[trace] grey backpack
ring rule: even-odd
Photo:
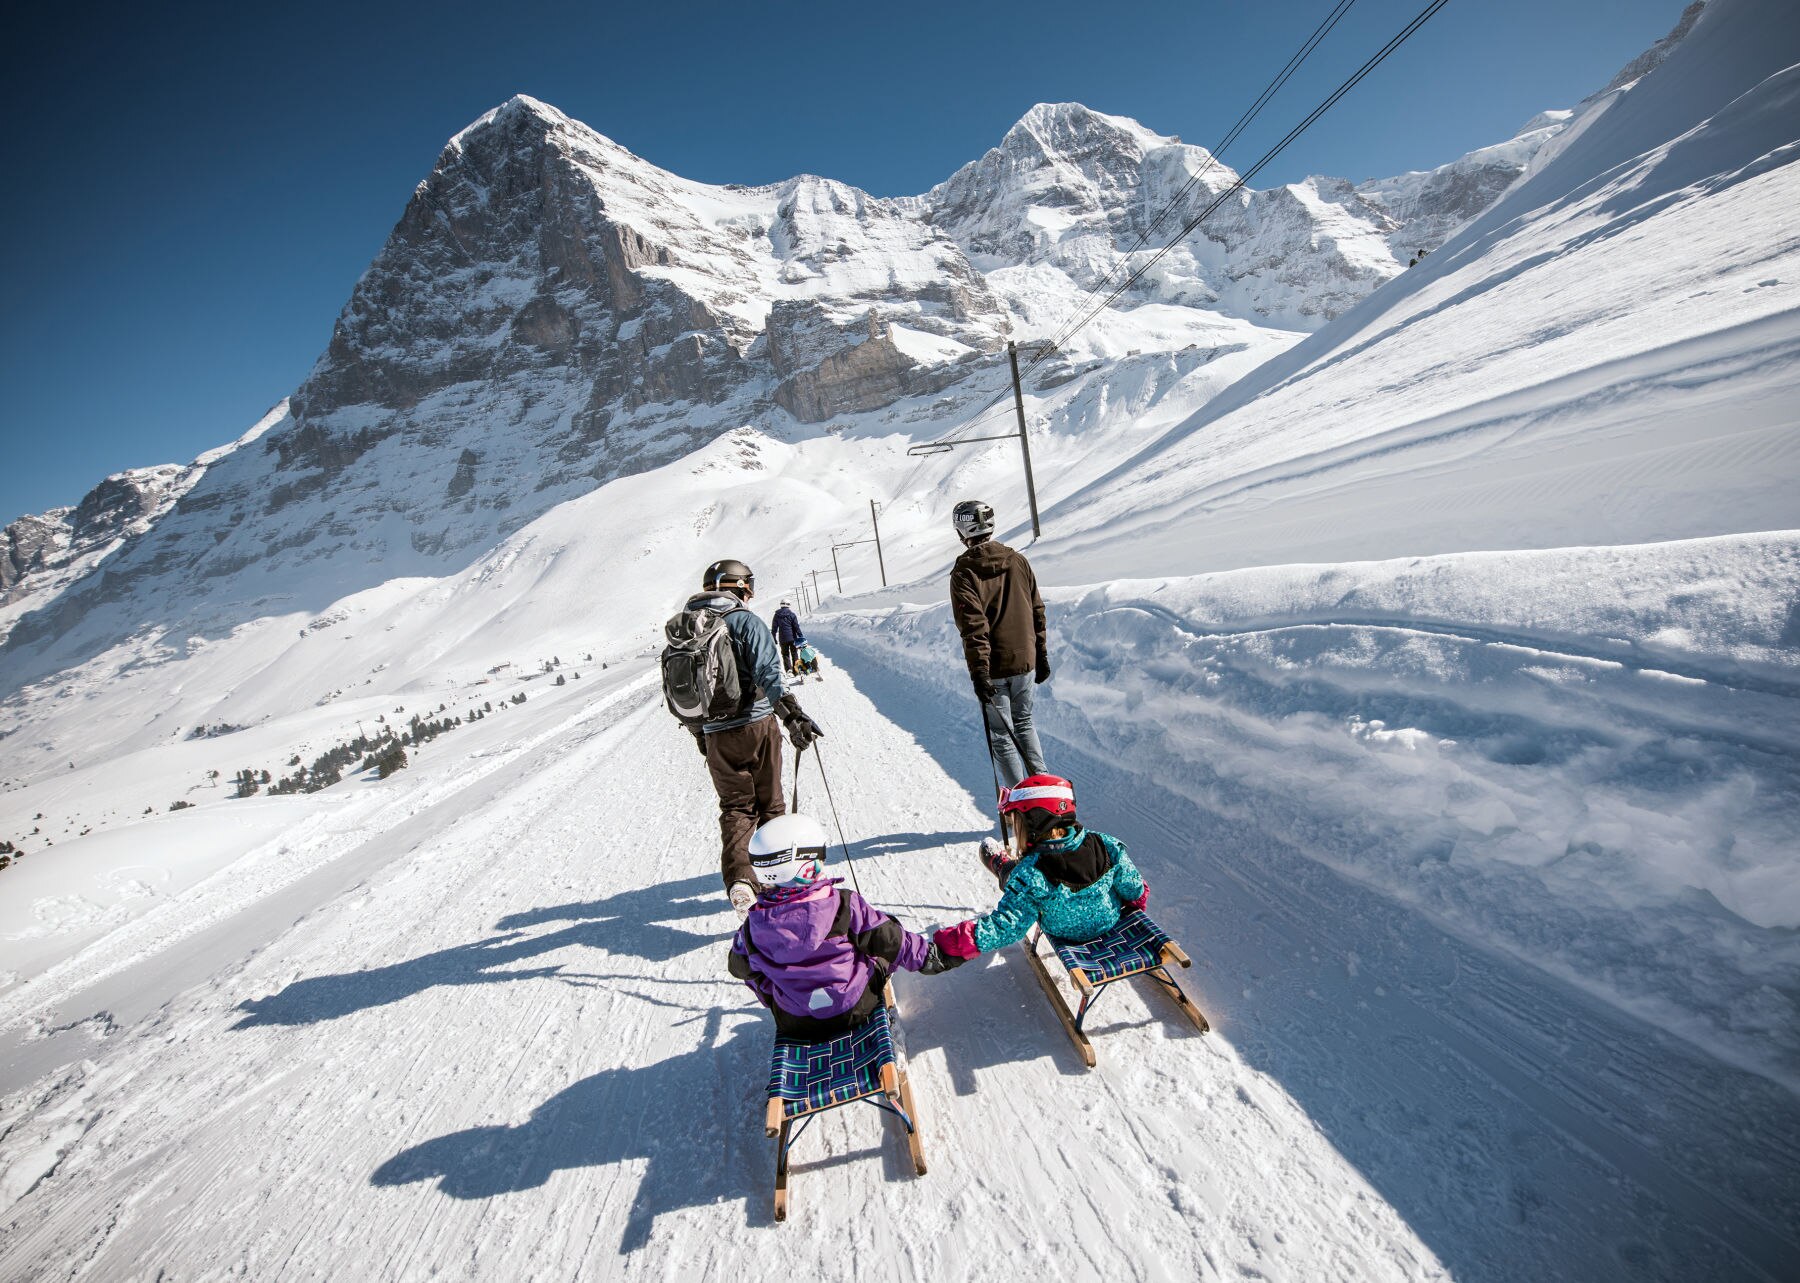
[[[661,656],[663,690],[669,710],[690,730],[700,731],[704,723],[726,719],[740,712],[745,701],[736,655],[725,616],[745,608],[739,603],[722,610],[703,606],[678,612],[665,623],[666,645]]]

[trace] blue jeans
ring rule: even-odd
[[[994,680],[995,699],[982,707],[991,752],[1003,785],[1010,788],[1028,776],[1047,773],[1032,714],[1034,673],[1026,673]]]

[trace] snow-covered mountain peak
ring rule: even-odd
[[[594,133],[590,128],[575,121],[556,108],[522,92],[513,96],[485,113],[451,137],[445,150],[460,149],[472,140],[492,130],[531,127],[534,123],[547,128],[571,127]]]
[[[451,573],[542,514],[613,477],[653,469],[744,423],[785,436],[913,401],[903,417],[939,416],[988,396],[1005,341],[1052,335],[1127,255],[1149,253],[1237,178],[1203,149],[1076,103],[1036,104],[987,153],[923,196],[889,199],[810,173],[763,187],[705,185],[666,171],[539,99],[518,94],[452,136],[343,309],[328,347],[287,405],[159,519],[157,530],[109,560],[105,583],[82,583],[66,603],[37,597],[8,644],[58,643],[71,654],[165,626],[191,608],[202,618],[178,625],[196,636],[265,605],[264,577],[278,572],[309,610],[387,577]],[[1456,225],[1423,193],[1402,213],[1333,178],[1265,192],[1235,191],[1209,222],[1056,360],[1071,379],[1087,360],[1149,351],[1205,353],[1282,343],[1351,307],[1400,270],[1391,241],[1409,224],[1427,241]],[[18,672],[50,672],[63,662],[46,651]],[[42,530],[20,528],[21,545],[44,546]]]
[[[1096,111],[1079,103],[1039,103],[1030,108],[1002,139],[1000,150],[1018,152],[1034,148],[1048,157],[1076,158],[1095,151],[1136,151],[1140,156],[1159,147],[1180,142],[1178,138],[1159,135],[1132,119]]]

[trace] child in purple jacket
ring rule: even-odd
[[[961,963],[943,955],[925,936],[904,930],[896,920],[869,905],[857,892],[840,887],[838,879],[821,877],[828,842],[821,826],[809,818],[789,813],[762,825],[753,836],[748,848],[760,891],[727,955],[730,974],[744,981],[772,1012],[779,1036],[808,1042],[828,1039],[863,1025],[884,1000],[887,977],[895,967],[931,975]]]

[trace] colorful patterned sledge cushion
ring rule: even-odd
[[[1048,937],[1066,969],[1083,971],[1094,984],[1101,984],[1148,971],[1162,964],[1161,951],[1171,938],[1143,912],[1127,910],[1110,932],[1096,940],[1083,943]]]
[[[767,1095],[783,1100],[784,1115],[790,1118],[852,1101],[881,1092],[880,1069],[895,1059],[887,1008],[881,1005],[863,1026],[829,1041],[801,1042],[776,1038]]]

